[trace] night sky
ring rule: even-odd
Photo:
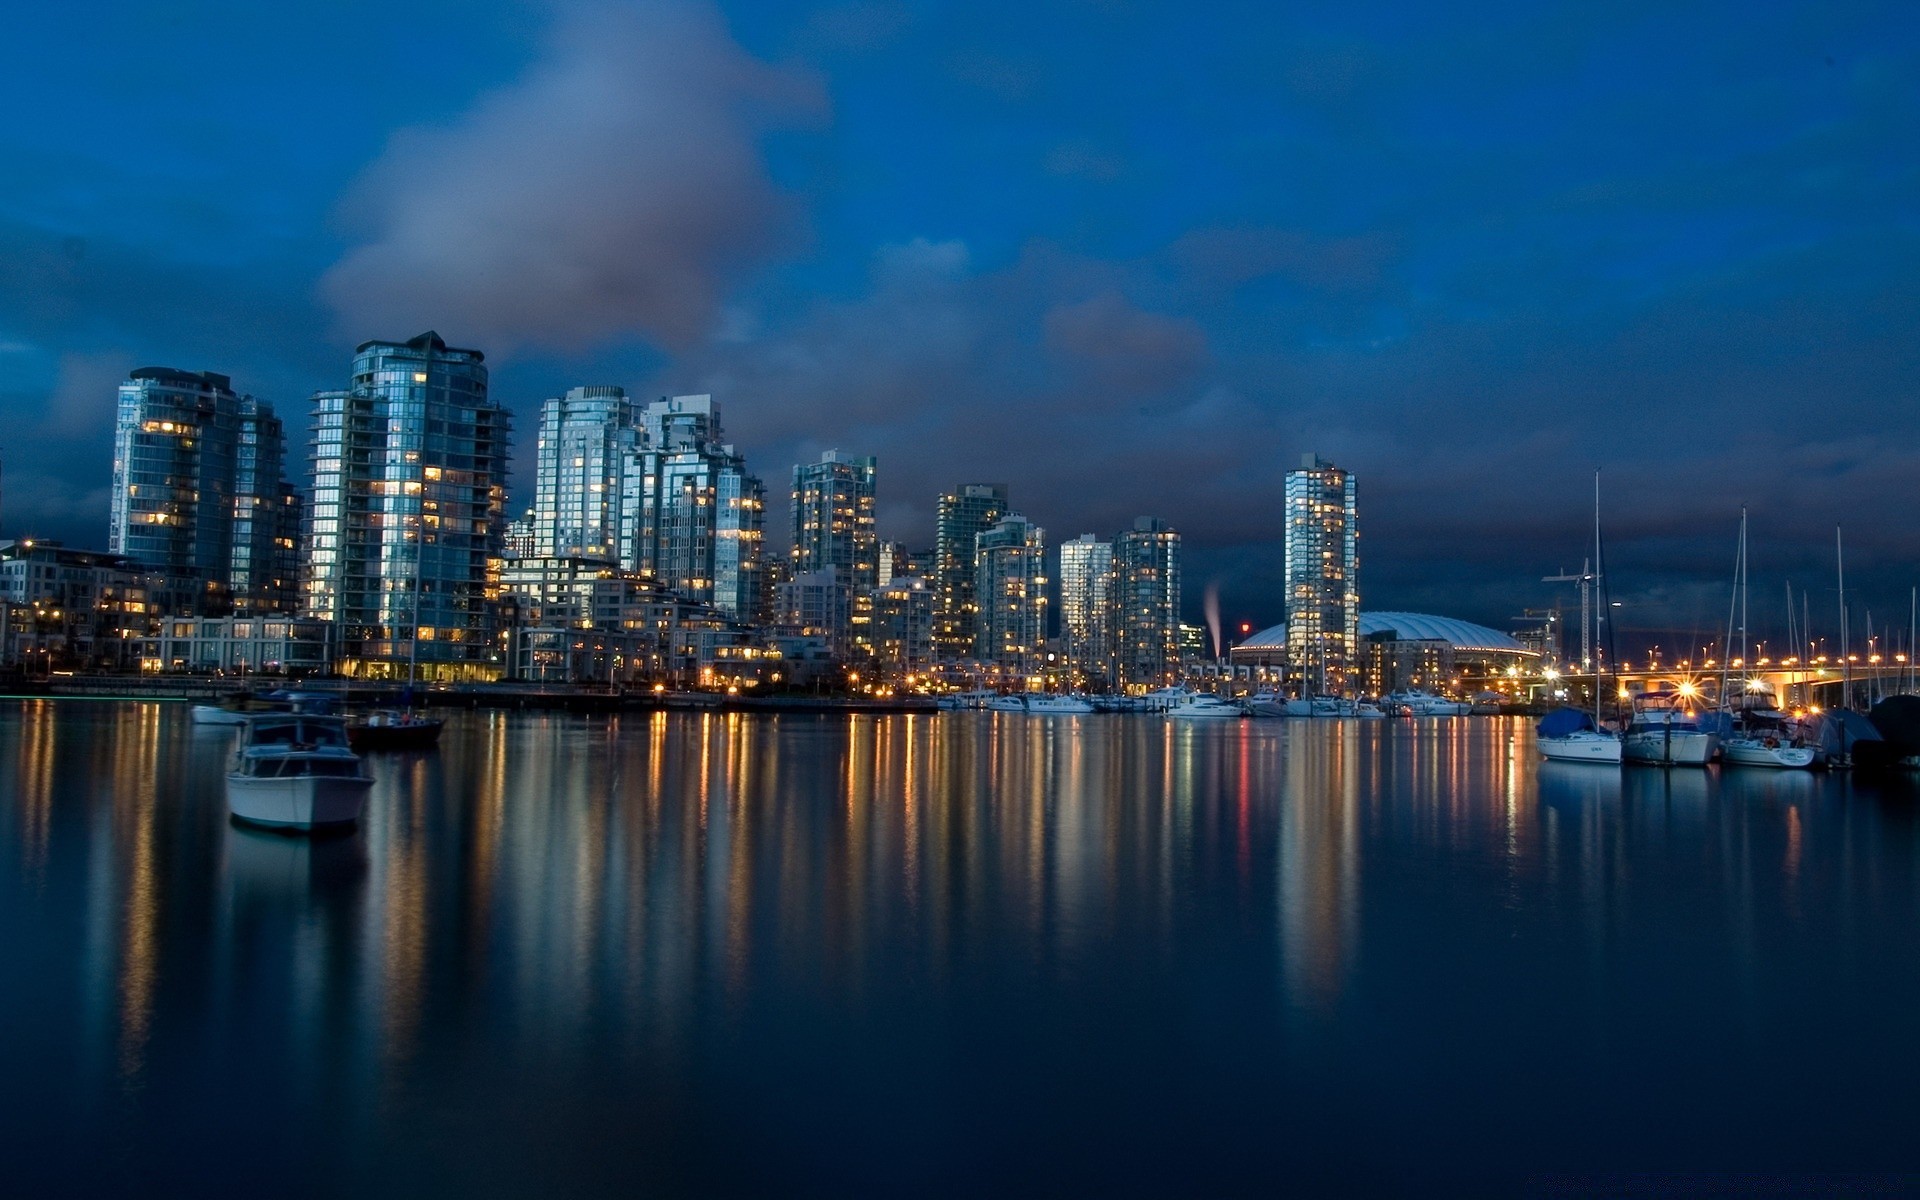
[[[1751,505],[1756,626],[1778,625],[1786,581],[1812,590],[1815,625],[1834,625],[1832,529],[1847,527],[1849,594],[1901,626],[1920,570],[1920,10],[1910,3],[1486,5],[1146,3],[545,4],[482,0],[408,5],[330,2],[16,6],[0,88],[0,444],[6,456],[0,531],[105,545],[114,385],[136,365],[219,371],[274,404],[303,442],[309,392],[343,386],[355,342],[435,331],[488,354],[495,394],[519,414],[515,512],[530,494],[532,418],[542,398],[574,384],[618,383],[642,396],[713,391],[733,437],[776,497],[769,540],[783,546],[788,467],[829,447],[881,458],[881,535],[928,545],[936,492],[962,480],[1001,480],[1052,542],[1159,514],[1186,533],[1189,608],[1217,583],[1229,620],[1279,620],[1281,475],[1312,450],[1353,469],[1361,481],[1363,606],[1435,611],[1498,625],[1557,594],[1538,578],[1580,563],[1588,533],[1592,470],[1603,469],[1613,587],[1625,624],[1650,637],[1708,636],[1723,623],[1740,504]]]

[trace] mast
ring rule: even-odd
[[[1741,571],[1744,554],[1744,541],[1746,510],[1743,505],[1742,514],[1741,534],[1737,546],[1733,585],[1729,602],[1729,612],[1726,634],[1722,647],[1719,689],[1719,703],[1723,712],[1729,709],[1728,687],[1730,666],[1733,655],[1733,640],[1735,617],[1740,597]]]
[[[1594,584],[1598,584],[1601,564],[1600,553],[1600,473],[1597,468],[1594,475],[1594,555],[1592,567]],[[1601,724],[1601,690],[1600,667],[1596,647],[1589,655],[1589,665],[1593,673],[1592,689],[1593,693],[1594,723],[1597,729]],[[1589,632],[1587,625],[1587,592],[1583,584],[1583,621],[1582,638],[1583,644],[1587,643]],[[1592,625],[1595,643],[1597,643],[1599,616],[1596,612]]]
[[[1851,700],[1851,674],[1848,656],[1848,615],[1844,584],[1844,563],[1841,530],[1836,526],[1836,558],[1840,624],[1840,655],[1843,677],[1843,687],[1841,708],[1849,707]]]

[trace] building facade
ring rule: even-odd
[[[927,579],[902,574],[875,588],[871,594],[872,656],[885,675],[897,682],[925,672],[933,662],[934,589]]]
[[[743,457],[721,438],[720,411],[709,395],[668,397],[647,405],[640,413],[642,433],[637,468],[629,473],[623,511],[622,543],[633,547],[631,558],[620,558],[621,565],[657,579],[694,600],[709,603],[734,619],[757,622],[764,618],[764,485],[747,472]]]
[[[989,529],[976,535],[975,569],[976,627],[974,657],[1008,671],[1026,672],[1035,662],[1046,635],[1047,595],[1044,530],[1014,512],[1004,516]]]
[[[1113,542],[1110,617],[1117,684],[1157,688],[1175,683],[1181,671],[1182,655],[1180,616],[1182,601],[1181,536],[1162,520],[1142,516],[1131,529],[1118,534]]]
[[[1059,545],[1060,637],[1071,675],[1080,686],[1112,686],[1115,682],[1113,674],[1113,591],[1114,543],[1087,533]]]
[[[977,536],[993,528],[1008,511],[1008,491],[1004,484],[965,484],[939,497],[932,582],[936,589],[935,645],[940,656],[956,660],[972,654],[977,643]]]
[[[793,468],[790,515],[792,542],[791,561],[795,578],[811,574],[831,574],[845,593],[846,623],[828,631],[829,641],[837,655],[859,657],[871,653],[871,590],[878,585],[881,565],[874,513],[878,460],[827,451],[817,463],[798,464]]]
[[[1343,694],[1360,685],[1359,611],[1356,486],[1352,474],[1312,454],[1304,455],[1301,468],[1286,474],[1284,505],[1285,537],[1284,568],[1287,620],[1287,649],[1307,691]]]
[[[616,387],[577,387],[543,401],[536,447],[536,477],[530,553],[535,556],[632,563],[632,549],[622,547],[623,499],[628,493],[628,475],[639,467],[640,432],[635,406],[623,389]]]
[[[314,484],[311,512],[306,612],[337,623],[342,672],[370,678],[491,679],[501,672],[488,599],[504,545],[504,499],[509,457],[510,413],[489,398],[487,369],[480,351],[452,348],[431,331],[405,342],[369,341],[356,348],[350,389],[315,394],[311,453]]]
[[[232,610],[286,613],[297,604],[299,500],[284,478],[285,440],[281,423],[267,403],[234,392],[226,375],[147,366],[133,371],[119,389],[116,416],[109,550],[171,575],[198,579],[203,586],[194,608],[214,614]]]

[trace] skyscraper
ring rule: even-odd
[[[1005,484],[965,484],[940,497],[938,504],[933,581],[937,590],[934,638],[936,653],[952,660],[974,653],[976,638],[976,538],[995,525],[1008,510],[1008,494]]]
[[[498,673],[487,599],[493,568],[502,553],[510,414],[488,398],[488,375],[480,351],[451,348],[430,331],[405,342],[367,341],[356,348],[351,388],[314,395],[312,455],[314,472],[307,610],[338,623],[344,670],[373,677],[405,678],[415,664],[424,678],[489,678]]]
[[[1175,682],[1181,670],[1180,619],[1182,599],[1181,537],[1159,518],[1140,517],[1131,529],[1120,533],[1113,541],[1111,610],[1118,682],[1159,687]]]
[[[298,497],[284,481],[285,433],[270,404],[234,393],[226,375],[150,367],[134,370],[118,390],[109,549],[157,570],[199,582],[205,609],[275,612],[292,610],[297,569]]]
[[[635,406],[621,387],[576,387],[543,402],[537,444],[533,555],[547,558],[575,558],[614,562],[633,557],[631,547],[622,547],[622,502],[627,493],[627,476],[640,467],[637,454],[641,437]]]
[[[1045,531],[1018,514],[1006,514],[991,528],[976,535],[975,597],[977,602],[975,658],[1013,670],[1025,670],[1040,647],[1046,631]]]
[[[1112,654],[1112,596],[1114,544],[1090,533],[1060,544],[1059,557],[1061,632],[1069,664],[1081,681],[1110,682]]]
[[[836,654],[871,651],[871,591],[879,581],[878,543],[874,520],[877,462],[873,457],[850,457],[828,450],[818,462],[793,467],[791,502],[792,564],[795,577],[816,573],[831,573],[847,596],[839,610],[847,614],[844,624],[828,632]]]
[[[744,458],[722,439],[719,409],[710,395],[667,397],[646,406],[640,413],[642,435],[637,467],[627,475],[621,544],[633,546],[630,568],[653,577],[694,600],[709,603],[738,620],[764,620],[763,551],[765,492],[760,479],[746,473]]]
[[[1357,512],[1355,482],[1351,474],[1311,454],[1305,454],[1300,468],[1285,475],[1285,567],[1288,655],[1309,691],[1345,692],[1358,670]]]

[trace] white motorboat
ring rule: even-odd
[[[1176,686],[1154,690],[1141,697],[1147,712],[1167,712],[1193,703],[1209,695],[1183,687]]]
[[[1096,706],[1086,697],[1073,694],[1034,694],[1027,697],[1027,711],[1034,714],[1083,715],[1092,714],[1097,711]]]
[[[333,716],[288,713],[250,716],[227,781],[228,806],[235,817],[256,824],[301,831],[356,822],[373,781],[349,746],[345,719]]]
[[[1700,716],[1690,696],[1676,691],[1660,690],[1635,697],[1632,720],[1623,736],[1623,758],[1627,761],[1667,766],[1680,765],[1705,766],[1713,760],[1719,749],[1720,737],[1716,731],[1702,726]]]
[[[1536,746],[1545,758],[1557,761],[1598,763],[1612,765],[1621,764],[1623,756],[1623,741],[1617,733],[1599,727],[1592,715],[1582,710],[1570,708],[1561,708],[1547,714],[1536,726]]]
[[[938,708],[944,710],[978,710],[986,707],[989,700],[995,697],[995,692],[977,690],[946,694],[939,697],[936,702]]]
[[[1381,706],[1369,701],[1359,700],[1352,703],[1351,711],[1348,715],[1362,719],[1368,720],[1385,718],[1386,712]]]
[[[1285,714],[1290,717],[1340,717],[1348,714],[1346,702],[1335,696],[1321,694],[1285,701]]]
[[[1381,701],[1387,711],[1403,711],[1412,716],[1465,716],[1471,711],[1471,705],[1416,688],[1391,691]]]
[[[1244,701],[1248,715],[1258,718],[1284,717],[1287,713],[1287,697],[1271,689],[1255,692]]]
[[[1814,747],[1797,744],[1780,733],[1747,728],[1721,740],[1722,762],[1729,765],[1808,769],[1816,759]]]
[[[191,708],[192,724],[199,725],[236,727],[245,725],[248,719],[248,712],[242,708],[223,705],[195,704]]]
[[[1237,702],[1214,696],[1202,695],[1191,702],[1168,709],[1165,715],[1171,719],[1185,720],[1241,718],[1247,715],[1242,705]]]
[[[1014,712],[1025,712],[1027,707],[1025,697],[1019,694],[1010,694],[1006,695],[993,695],[985,701],[984,707],[991,711]]]

